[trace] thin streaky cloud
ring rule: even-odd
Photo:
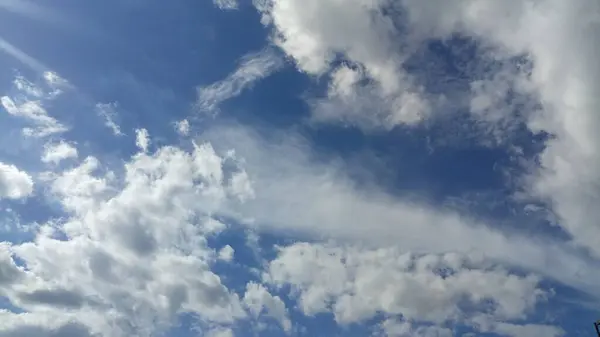
[[[42,73],[43,72],[49,70],[49,68],[35,58],[31,56],[25,52],[1,37],[0,38],[0,51],[1,51],[13,57],[22,63],[33,69],[34,71]]]
[[[224,79],[207,86],[198,88],[198,99],[197,104],[201,111],[211,114],[217,114],[219,105],[223,102],[237,96],[257,82],[267,77],[284,66],[284,59],[272,49],[267,48],[258,52],[248,54],[243,57],[238,68]]]
[[[122,136],[125,134],[121,130],[120,126],[116,123],[115,118],[117,118],[117,103],[97,103],[95,109],[98,116],[104,119],[104,125],[110,129],[115,136]]]
[[[47,22],[55,24],[63,24],[67,22],[66,18],[55,10],[40,5],[40,4],[24,0],[0,0],[0,9],[35,20]]]
[[[114,40],[114,38],[109,38],[105,33],[105,31],[94,25],[93,22],[80,20],[76,17],[67,15],[59,10],[50,7],[46,5],[42,5],[38,2],[26,0],[0,0],[0,11],[3,10],[12,14],[20,16],[25,19],[36,21],[58,28],[65,32],[77,34],[82,34],[90,38],[95,39]]]

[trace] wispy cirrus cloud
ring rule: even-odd
[[[118,103],[97,103],[95,107],[96,112],[104,121],[104,125],[112,131],[113,135],[118,136],[122,136],[125,134],[121,130],[120,126],[117,124],[116,120],[118,117],[117,109],[118,107]]]
[[[32,69],[40,73],[50,69],[47,67],[34,57],[28,54],[0,36],[0,51],[1,51],[13,57],[20,62],[21,62]]]
[[[248,89],[257,82],[270,75],[284,66],[284,60],[281,55],[271,48],[266,48],[261,51],[245,55],[240,61],[238,68],[224,79],[208,86],[198,88],[198,93],[197,106],[202,112],[214,115],[219,112],[219,105],[224,102],[241,94],[244,90]]]

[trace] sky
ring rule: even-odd
[[[212,0],[148,1],[0,0],[0,337],[242,337],[265,336],[355,337],[594,336],[593,322],[600,317],[600,108],[600,2],[593,0]]]

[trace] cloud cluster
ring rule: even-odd
[[[513,131],[520,125],[541,136],[548,135],[544,148],[539,157],[532,159],[528,173],[523,179],[519,196],[547,204],[557,216],[559,226],[572,236],[574,243],[599,255],[597,242],[600,232],[595,219],[599,216],[596,205],[600,200],[599,177],[600,149],[596,130],[600,124],[597,111],[600,107],[598,97],[600,70],[596,57],[599,53],[600,5],[595,0],[581,0],[566,2],[553,0],[477,1],[368,1],[356,0],[349,2],[325,1],[269,0],[257,2],[257,9],[263,14],[263,23],[272,28],[274,44],[294,60],[300,70],[312,75],[327,76],[330,83],[326,98],[313,101],[313,119],[355,125],[368,129],[388,129],[399,124],[410,124],[423,119],[429,106],[437,114],[444,114],[451,106],[463,104],[476,122],[485,123],[496,138]],[[448,41],[458,36],[474,42],[483,58],[489,59],[494,66],[467,74],[471,76],[468,97],[456,97],[441,88],[442,100],[439,95],[419,89],[416,72],[407,68],[407,62],[423,46],[432,41]],[[427,68],[418,71],[427,74]]]
[[[528,238],[511,237],[451,214],[354,188],[339,165],[315,163],[301,139],[270,143],[248,130],[223,126],[203,135],[210,143],[194,144],[189,151],[169,145],[152,150],[142,148],[121,169],[112,170],[93,157],[84,158],[79,164],[45,176],[50,196],[60,204],[66,215],[41,225],[34,241],[17,244],[3,243],[0,293],[27,313],[3,312],[13,324],[0,329],[4,333],[34,331],[50,336],[63,328],[85,336],[148,336],[172,326],[182,314],[194,314],[201,329],[210,335],[233,335],[238,321],[271,323],[290,333],[294,330],[287,304],[265,286],[291,285],[298,293],[298,307],[305,316],[331,311],[341,325],[365,321],[382,312],[386,316],[377,328],[387,335],[449,333],[452,322],[467,324],[478,331],[508,333],[519,337],[522,331],[544,331],[559,336],[562,330],[551,326],[524,324],[530,313],[551,294],[552,290],[541,286],[537,274],[518,276],[498,262],[536,270],[543,275],[590,292],[597,275],[582,269],[585,261],[555,246],[547,248]],[[262,284],[250,280],[242,294],[229,289],[213,269],[213,264],[234,262],[234,250],[229,246],[216,251],[207,242],[229,227],[217,219],[222,217],[263,230],[282,230],[379,246],[395,244],[395,248],[373,249],[350,245],[296,244],[282,247],[267,265]],[[554,269],[543,273],[546,254],[555,254]],[[443,231],[443,240],[430,240]]]
[[[265,278],[277,286],[290,285],[299,298],[299,305],[304,314],[311,315],[324,312],[333,312],[337,323],[345,324],[364,322],[382,313],[391,318],[381,324],[386,334],[392,336],[422,335],[427,336],[452,335],[452,327],[460,324],[470,326],[477,332],[492,332],[517,336],[525,336],[521,333],[507,333],[511,330],[528,329],[536,334],[547,333],[550,337],[563,335],[562,329],[544,325],[538,326],[521,324],[539,303],[545,301],[549,293],[540,287],[540,279],[533,275],[518,276],[482,260],[455,253],[417,255],[400,253],[394,248],[373,250],[322,244],[299,243],[281,248],[277,258],[270,262]],[[422,332],[424,324],[429,325],[435,332]],[[422,328],[410,328],[415,322]]]
[[[73,336],[149,336],[168,328],[183,312],[200,316],[200,324],[206,331],[231,329],[234,322],[247,316],[247,310],[258,318],[263,311],[279,320],[289,329],[289,323],[281,300],[272,296],[259,284],[250,285],[242,298],[227,289],[211,268],[219,255],[226,256],[232,252],[223,251],[219,254],[207,246],[207,237],[218,235],[226,226],[211,216],[224,199],[244,199],[245,190],[234,188],[244,176],[242,171],[225,174],[223,161],[209,145],[195,145],[191,152],[172,147],[164,147],[153,153],[142,150],[125,165],[123,176],[118,176],[93,157],[87,157],[77,165],[60,172],[47,174],[47,183],[52,196],[63,208],[66,217],[42,225],[34,241],[20,244],[3,243],[0,264],[0,294],[26,313],[2,312],[10,325],[0,326],[0,333],[11,336],[35,333],[41,336],[62,336],[70,332]],[[23,194],[21,190],[11,189],[6,193],[11,197]]]
[[[271,35],[272,46],[243,57],[238,68],[223,80],[198,89],[197,105],[204,113],[217,114],[220,105],[283,67],[286,55],[303,74],[327,80],[324,94],[309,99],[313,122],[341,123],[369,130],[389,130],[398,125],[415,125],[439,114],[456,99],[474,121],[487,125],[498,138],[522,125],[532,134],[545,135],[545,148],[529,162],[519,190],[510,192],[526,200],[547,204],[568,236],[566,240],[544,232],[532,238],[526,231],[495,227],[491,222],[405,196],[388,194],[368,179],[357,184],[352,166],[338,158],[323,158],[298,132],[262,130],[216,123],[188,143],[193,117],[173,124],[180,136],[180,146],[164,146],[143,128],[134,130],[137,152],[115,165],[97,157],[80,155],[76,142],[62,139],[68,128],[45,109],[70,86],[58,74],[44,70],[38,84],[17,76],[10,93],[0,98],[7,115],[26,124],[21,133],[30,138],[42,139],[45,145],[39,157],[47,170],[36,183],[47,202],[61,214],[36,224],[33,241],[0,242],[0,297],[11,305],[0,311],[0,336],[55,337],[153,336],[165,332],[186,315],[205,336],[230,337],[249,326],[259,333],[272,326],[289,335],[299,331],[293,317],[330,314],[341,327],[374,321],[373,336],[453,336],[461,326],[474,333],[516,336],[562,336],[566,332],[538,315],[552,297],[555,281],[598,299],[600,272],[598,212],[600,159],[598,127],[600,4],[593,0],[424,1],[416,0],[255,0],[254,4]],[[495,69],[471,73],[466,93],[430,91],[418,72],[408,66],[427,43],[457,38],[472,40]],[[236,279],[241,285],[232,286],[217,266],[235,266],[241,253],[232,241],[212,245],[224,232],[241,229],[295,238],[293,243],[280,244],[271,255],[264,253],[259,236],[245,237],[259,261],[254,279]],[[33,195],[34,177],[16,165],[0,162],[0,201],[13,202]],[[97,104],[95,108],[114,135],[124,135],[115,121],[116,104]],[[0,38],[0,49],[31,61]],[[237,9],[237,1],[214,1],[221,9]]]
[[[14,95],[0,97],[0,104],[8,114],[26,121],[29,125],[22,129],[23,135],[40,138],[62,133],[68,130],[66,126],[62,124],[55,118],[49,115],[44,105],[50,102],[55,98],[62,93],[64,89],[68,88],[68,83],[54,72],[43,72],[42,83],[33,83],[19,75],[14,81],[13,85]]]

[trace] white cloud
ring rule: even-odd
[[[238,4],[237,0],[213,0],[213,2],[219,9],[228,10],[238,9]]]
[[[44,71],[42,75],[44,80],[46,84],[51,90],[47,94],[47,98],[51,99],[63,93],[64,90],[73,88],[71,84],[65,79],[60,76],[60,75],[53,71]]]
[[[233,330],[229,328],[224,328],[220,327],[209,331],[205,334],[208,337],[233,337],[235,336]]]
[[[50,135],[67,131],[67,128],[59,123],[56,119],[50,117],[40,101],[21,100],[20,102],[16,102],[8,96],[0,97],[0,103],[8,113],[14,116],[30,120],[34,124],[34,128],[27,127],[23,129],[24,135],[36,137],[45,137]]]
[[[239,95],[258,81],[268,76],[282,67],[284,62],[281,56],[275,51],[269,48],[257,52],[248,54],[243,57],[238,68],[232,73],[227,76],[224,80],[217,82],[205,87],[198,88],[198,100],[197,105],[202,111],[213,114],[218,113],[218,106],[223,102]]]
[[[201,135],[214,144],[197,146],[189,153],[171,146],[149,152],[150,137],[144,129],[136,130],[136,143],[142,151],[124,166],[124,177],[117,177],[91,156],[77,167],[53,176],[50,189],[68,214],[61,226],[70,240],[54,240],[49,231],[33,242],[7,248],[27,265],[27,272],[16,266],[9,253],[0,254],[0,290],[30,314],[1,313],[0,336],[30,333],[52,336],[53,331],[71,331],[76,336],[109,331],[111,336],[146,335],[158,325],[168,325],[179,312],[192,312],[221,327],[207,333],[217,336],[233,336],[228,324],[246,314],[272,316],[289,332],[289,319],[282,301],[260,284],[249,284],[242,300],[226,289],[209,265],[216,259],[230,260],[233,250],[214,251],[206,246],[206,237],[225,227],[211,215],[224,214],[258,229],[307,234],[314,239],[330,238],[389,249],[371,249],[346,246],[296,244],[283,248],[270,266],[265,280],[276,285],[290,284],[298,290],[301,310],[308,314],[331,311],[340,323],[363,321],[381,311],[389,316],[380,326],[389,335],[443,336],[452,334],[444,321],[460,322],[480,331],[516,336],[561,335],[561,330],[549,325],[524,324],[521,320],[549,294],[538,277],[547,277],[599,297],[600,263],[557,241],[503,231],[448,210],[383,193],[369,182],[358,187],[349,177],[348,168],[341,162],[316,162],[309,146],[293,133],[266,140],[244,129],[218,128]],[[600,255],[597,243],[600,229],[596,226],[600,161],[596,128],[600,126],[597,116],[600,68],[597,64],[599,24],[588,17],[600,12],[596,0],[484,1],[349,1],[258,0],[265,23],[273,27],[274,41],[305,73],[328,79],[326,96],[310,100],[314,122],[340,122],[370,129],[417,123],[439,107],[401,66],[414,47],[430,38],[445,38],[457,33],[474,37],[500,60],[525,55],[532,63],[531,69],[506,69],[471,84],[470,111],[473,117],[503,131],[524,120],[532,131],[545,131],[553,134],[540,158],[541,168],[533,173],[526,187],[529,197],[547,200],[559,217],[558,224],[573,236],[573,242]],[[206,112],[217,113],[219,105],[283,66],[283,61],[274,51],[268,50],[245,57],[238,69],[222,81],[198,90],[198,106]],[[20,94],[2,97],[2,105],[9,113],[32,121],[31,134],[48,135],[65,128],[44,110],[49,91],[21,79],[15,85]],[[0,177],[4,197],[20,198],[32,194],[32,179],[13,166],[2,164],[22,180],[18,187],[4,188],[18,180]],[[514,89],[542,105],[514,116],[504,97]],[[385,5],[387,13],[400,13],[409,35],[400,39],[392,16],[382,13]],[[107,106],[97,108],[115,135],[122,134]],[[65,315],[64,306],[79,314],[73,323],[48,313],[50,307]],[[520,267],[537,274],[515,275],[501,265]],[[180,133],[188,135],[188,123],[176,125]],[[217,155],[232,147],[237,149],[235,156]],[[440,272],[453,272],[448,278],[440,277]],[[57,83],[52,76],[45,76],[48,83]],[[409,320],[396,320],[401,314]]]
[[[96,112],[100,117],[104,119],[104,125],[110,129],[115,136],[122,136],[123,134],[121,130],[119,125],[115,122],[115,118],[117,118],[117,109],[118,105],[115,103],[98,103],[95,108]]]
[[[251,282],[247,284],[245,295],[244,294],[243,302],[248,308],[250,312],[255,318],[259,318],[263,314],[276,320],[288,334],[291,330],[291,322],[288,316],[287,310],[284,303],[279,296],[273,296],[263,285]]]
[[[399,124],[413,124],[419,122],[429,114],[429,103],[422,91],[402,68],[402,64],[406,56],[404,50],[409,48],[397,30],[393,17],[384,14],[383,6],[388,6],[389,1],[381,0],[324,1],[316,0],[271,0],[258,2],[257,8],[263,15],[263,22],[273,28],[274,41],[285,53],[295,60],[299,69],[309,74],[319,76],[330,75],[330,87],[326,98],[317,98],[313,108],[313,120],[320,122],[337,122],[352,124],[368,129],[375,127],[389,128]],[[346,65],[338,66],[340,57],[357,69],[351,69]]]
[[[11,115],[28,121],[32,126],[25,127],[22,131],[24,135],[41,138],[65,132],[69,129],[49,114],[44,105],[62,93],[65,88],[68,88],[68,82],[53,72],[46,71],[42,73],[43,82],[39,83],[34,83],[21,76],[17,76],[13,83],[14,94],[0,97],[0,105]]]
[[[219,259],[224,260],[222,261],[230,262],[233,260],[235,251],[234,250],[230,245],[227,245],[225,246],[219,250],[218,255]]]
[[[472,324],[476,325],[480,331],[488,333],[493,333],[501,335],[519,337],[544,337],[546,336],[555,337],[565,336],[565,331],[559,327],[541,324],[515,324],[503,322],[494,322],[489,316],[481,315],[472,319]]]
[[[94,335],[90,332],[89,328],[75,321],[69,321],[69,317],[65,315],[55,315],[50,312],[44,315],[25,313],[17,314],[4,310],[0,310],[0,337],[28,337],[32,336],[47,337],[71,336],[74,337],[93,337]]]
[[[41,161],[45,163],[49,163],[58,164],[60,161],[71,158],[78,158],[78,152],[76,148],[71,144],[64,141],[61,141],[56,143],[50,143],[46,144],[43,155],[42,156]]]
[[[438,327],[426,329],[417,324],[407,331],[446,331],[436,323],[465,314],[459,305],[466,298],[471,305],[486,305],[485,299],[494,299],[493,310],[484,311],[492,316],[487,331],[521,331],[538,328],[513,324],[548,295],[535,275],[517,276],[496,264],[501,262],[531,270],[593,294],[598,274],[588,261],[551,242],[547,246],[526,237],[506,235],[449,212],[384,195],[366,184],[357,189],[348,178],[345,169],[336,163],[315,163],[305,142],[290,132],[266,140],[247,130],[232,128],[215,128],[203,135],[215,145],[195,145],[190,152],[169,146],[137,153],[123,167],[112,171],[90,156],[74,168],[46,176],[50,192],[66,213],[62,221],[42,225],[34,242],[10,245],[0,259],[2,275],[8,275],[0,286],[0,291],[15,305],[29,312],[35,323],[21,324],[42,334],[68,321],[52,320],[53,315],[72,313],[70,324],[76,324],[82,333],[104,333],[111,336],[148,335],[172,324],[180,313],[196,313],[213,334],[231,334],[230,324],[251,317],[259,323],[268,318],[276,320],[284,330],[291,331],[291,322],[282,299],[271,294],[263,285],[250,283],[242,299],[225,287],[210,265],[230,253],[209,248],[206,239],[226,227],[212,216],[219,214],[243,224],[254,224],[261,230],[275,229],[384,246],[398,246],[381,250],[300,244],[282,248],[277,258],[269,263],[268,276],[264,280],[274,285],[291,284],[300,291],[300,308],[308,314],[332,310],[341,324],[364,320],[380,310],[392,316],[401,313],[416,322],[431,322]],[[436,274],[439,268],[454,268],[453,277],[442,279]],[[0,331],[9,334],[22,328],[10,325]],[[475,312],[464,323],[475,325]],[[26,269],[17,266],[10,254],[19,260]],[[407,254],[414,250],[431,254]],[[331,300],[336,304],[330,308],[325,303]]]
[[[8,11],[32,19],[55,24],[64,24],[70,20],[68,18],[53,9],[34,2],[29,1],[7,0],[2,0],[0,3],[0,9]]]
[[[412,337],[450,337],[454,336],[452,329],[436,326],[419,326],[415,327],[411,322],[404,321],[400,321],[393,319],[387,319],[381,324],[379,334],[376,333],[376,336]]]
[[[92,336],[96,334],[115,336],[150,336],[172,324],[180,313],[198,314],[203,325],[220,327],[214,333],[225,333],[235,320],[247,318],[246,310],[241,300],[221,283],[220,277],[211,271],[211,266],[220,254],[207,246],[206,236],[217,234],[221,226],[215,226],[212,214],[225,199],[240,199],[228,185],[232,184],[224,169],[224,159],[218,156],[209,145],[201,145],[188,152],[172,147],[164,147],[153,153],[139,152],[126,164],[121,177],[106,169],[96,158],[88,157],[76,167],[63,172],[47,174],[46,181],[54,199],[62,205],[65,215],[62,221],[42,225],[34,242],[1,246],[0,255],[0,293],[18,307],[28,312],[27,316],[4,312],[13,325],[0,325],[0,335],[15,335],[24,331],[50,337],[56,331],[73,331],[74,336]],[[16,257],[26,269],[16,266]],[[68,239],[55,239],[57,233]]]
[[[150,144],[150,140],[148,131],[147,130],[142,128],[143,129],[137,129],[135,130],[136,136],[136,145],[141,151],[146,152],[148,151],[148,148]]]
[[[379,247],[396,246],[403,251],[439,253],[456,252],[467,254],[482,254],[491,259],[537,272],[568,285],[599,295],[594,279],[600,276],[591,265],[598,266],[600,262],[585,258],[558,241],[544,236],[535,238],[491,227],[484,222],[474,220],[447,209],[441,209],[403,197],[395,197],[383,192],[367,179],[358,186],[350,177],[351,169],[341,161],[315,162],[316,155],[300,137],[289,131],[264,138],[249,130],[232,127],[214,128],[203,133],[203,137],[220,149],[236,148],[236,155],[243,163],[244,172],[250,177],[254,197],[241,204],[230,205],[223,211],[245,223],[262,230],[273,230],[280,232],[303,233],[320,239],[328,238],[358,242]],[[554,256],[551,263],[548,256]]]
[[[423,100],[419,93],[409,91],[383,95],[377,87],[359,84],[366,78],[364,72],[352,69],[347,66],[340,66],[331,73],[331,80],[326,98],[316,98],[309,101],[313,112],[311,121],[321,123],[325,122],[357,125],[365,130],[382,129],[389,129],[400,124],[414,125],[429,115],[429,103]]]
[[[483,44],[494,47],[495,58],[500,59],[525,55],[532,66],[484,84],[490,88],[483,92],[503,92],[506,82],[519,82],[513,89],[532,98],[539,107],[526,107],[519,112],[526,117],[527,126],[534,132],[544,131],[552,135],[539,158],[541,166],[532,176],[526,188],[532,197],[548,201],[559,217],[559,225],[573,236],[573,241],[600,256],[596,238],[600,235],[600,230],[595,220],[600,214],[595,206],[600,200],[600,193],[595,186],[599,180],[600,154],[597,129],[600,124],[597,111],[600,106],[597,93],[600,89],[600,67],[595,57],[600,52],[597,35],[600,30],[600,4],[593,0],[582,0],[563,2],[554,0],[534,1],[446,1],[424,2],[413,0],[407,0],[402,2],[413,33],[423,38],[432,37],[445,37],[458,33],[476,38]],[[475,113],[480,117],[481,108],[490,109],[498,116],[506,117],[502,100],[487,96],[487,103],[481,101],[482,93],[477,91]]]
[[[15,58],[15,59],[29,67],[35,71],[40,72],[45,72],[48,68],[38,60],[0,36],[0,51],[1,51]]]
[[[178,133],[182,136],[188,136],[190,131],[190,124],[188,120],[187,119],[183,119],[183,120],[175,122],[175,128]]]
[[[23,171],[19,170],[16,166],[0,162],[0,198],[17,199],[25,198],[33,193],[33,188],[34,184],[30,175]]]
[[[266,279],[277,286],[288,284],[298,293],[301,310],[308,315],[332,311],[338,323],[345,324],[363,322],[381,313],[389,317],[402,316],[408,323],[397,323],[385,322],[383,328],[392,336],[433,336],[422,326],[411,334],[410,322],[434,325],[433,330],[444,335],[452,335],[443,325],[467,324],[482,332],[490,331],[478,325],[472,324],[471,320],[484,313],[491,325],[499,327],[496,331],[512,336],[522,336],[521,330],[534,333],[541,327],[532,325],[522,325],[505,323],[525,319],[538,303],[545,301],[549,293],[540,287],[539,278],[533,275],[518,276],[482,260],[470,258],[461,254],[423,255],[401,254],[394,248],[373,250],[327,245],[301,243],[281,248],[278,257],[270,263]],[[561,331],[553,327],[543,327],[540,332]]]

